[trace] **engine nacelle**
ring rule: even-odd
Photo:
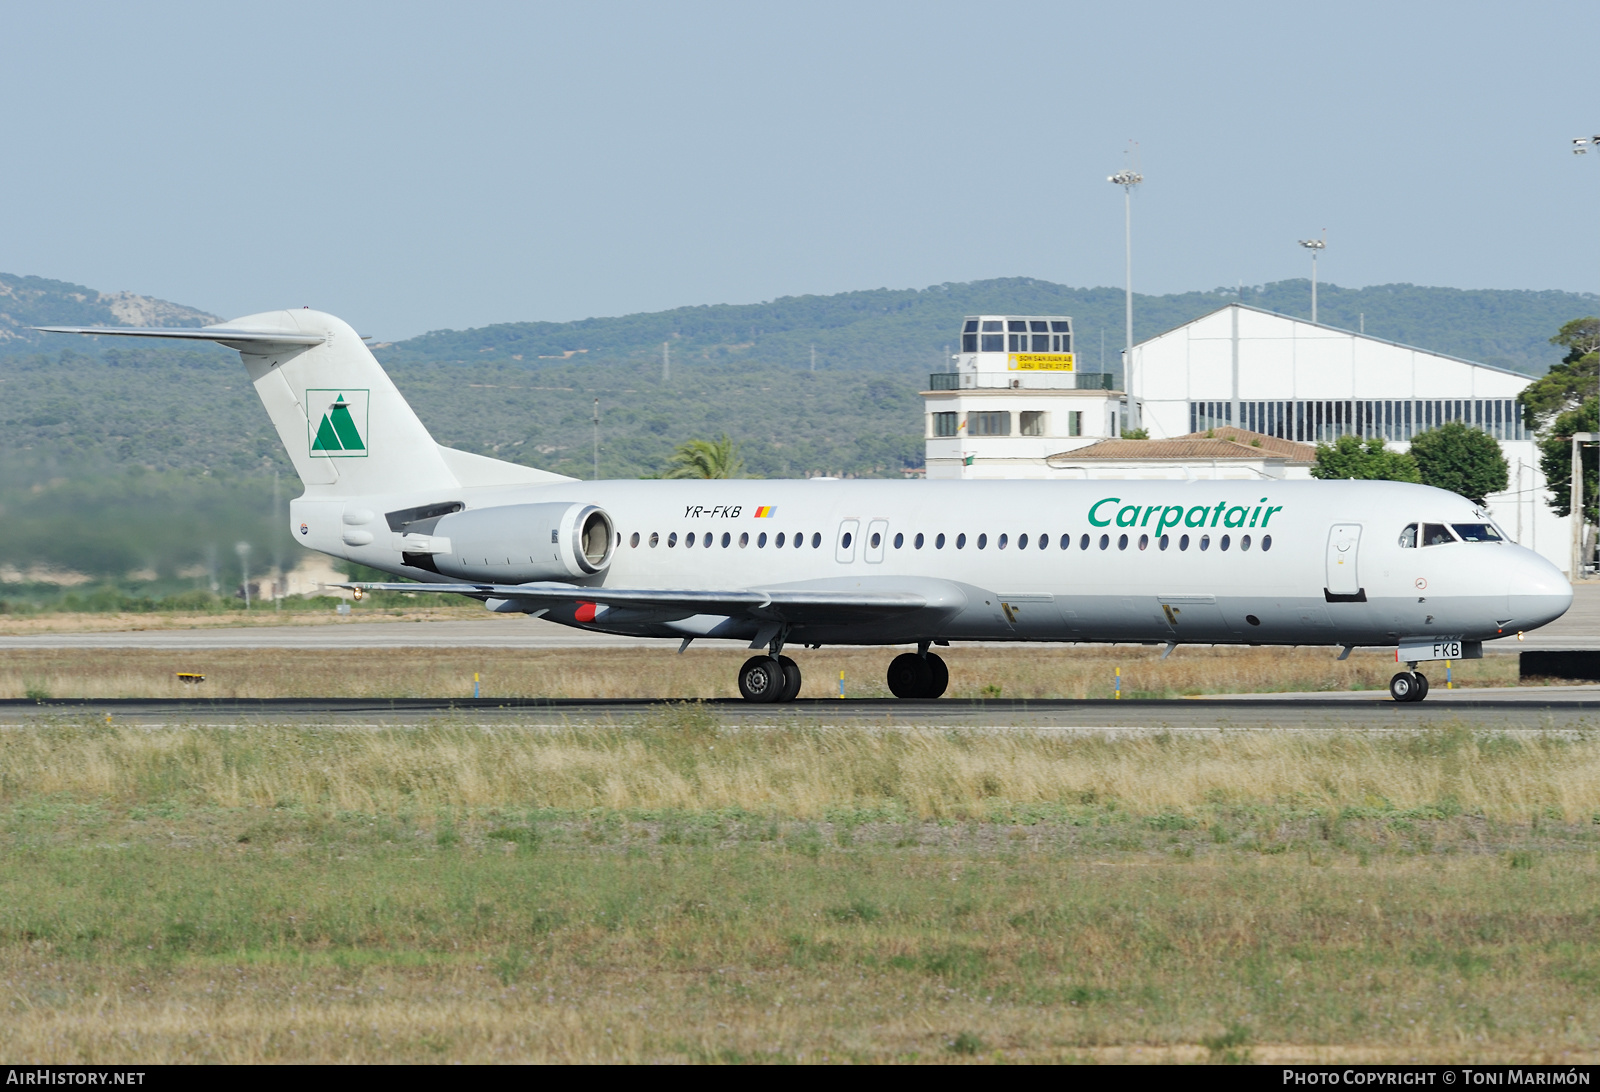
[[[433,567],[441,574],[464,579],[511,583],[582,578],[605,571],[612,559],[615,543],[615,528],[608,514],[594,505],[561,502],[499,506],[462,511],[441,516],[429,534],[428,553]]]

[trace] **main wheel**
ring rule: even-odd
[[[784,676],[784,685],[776,699],[779,702],[789,702],[795,700],[802,686],[802,678],[801,671],[797,663],[787,656],[778,657]]]
[[[888,667],[887,682],[890,690],[897,698],[910,699],[928,697],[934,680],[932,669],[924,658],[914,653],[905,653],[895,658]]]
[[[929,699],[935,699],[941,697],[948,687],[949,679],[949,670],[942,658],[931,652],[924,658],[931,671],[931,683],[925,697]]]
[[[1411,700],[1420,702],[1426,698],[1429,692],[1429,682],[1426,676],[1420,672],[1416,672],[1415,676],[1417,684],[1417,695]]]
[[[771,656],[756,656],[746,661],[739,671],[738,684],[742,698],[754,702],[776,702],[785,686],[785,672],[779,661]]]
[[[1389,690],[1393,699],[1400,703],[1416,701],[1421,691],[1416,675],[1410,672],[1399,672],[1394,675],[1389,684]]]

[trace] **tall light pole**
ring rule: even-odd
[[[1134,393],[1132,352],[1133,322],[1133,306],[1131,280],[1131,190],[1144,180],[1135,163],[1108,178],[1109,182],[1123,187],[1125,196],[1125,329],[1124,384],[1128,401],[1129,427],[1140,428],[1140,416],[1139,405]]]
[[[1570,579],[1576,580],[1582,575],[1582,533],[1585,521],[1582,498],[1581,444],[1586,441],[1600,440],[1600,432],[1594,433],[1575,433],[1573,438],[1571,494],[1568,501],[1573,521]],[[1590,137],[1575,138],[1572,142],[1572,150],[1575,155],[1585,155],[1591,147],[1600,148],[1600,134]],[[1597,397],[1600,397],[1600,375],[1597,375]],[[1578,401],[1581,420],[1581,409],[1584,399],[1580,394]]]
[[[1319,239],[1305,240],[1300,240],[1299,245],[1310,250],[1312,257],[1311,299],[1312,304],[1311,313],[1311,320],[1314,324],[1318,322],[1317,287],[1317,259],[1321,251],[1326,248],[1326,229],[1323,229],[1323,237]]]
[[[593,480],[599,480],[598,436],[599,414],[599,399],[595,397],[593,412],[593,463],[594,469]]]

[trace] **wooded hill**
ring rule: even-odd
[[[921,391],[929,371],[943,370],[963,316],[984,311],[1073,315],[1084,368],[1100,370],[1100,338],[1105,333],[1105,371],[1117,370],[1123,296],[1117,289],[1077,289],[1020,278],[903,291],[878,290],[560,323],[520,323],[435,333],[376,347],[376,353],[439,442],[584,478],[592,476],[593,399],[600,398],[600,475],[629,478],[658,472],[678,442],[725,432],[741,445],[748,473],[775,477],[824,473],[896,477],[922,465]],[[186,325],[215,318],[175,304],[37,278],[0,277],[0,569],[46,565],[106,576],[155,571],[167,585],[181,572],[217,569],[226,585],[235,541],[251,541],[257,560],[298,555],[271,515],[271,474],[280,472],[284,499],[299,493],[298,482],[232,351],[34,334],[24,327],[37,324]],[[1596,312],[1596,297],[1571,293],[1440,289],[1398,285],[1352,290],[1324,284],[1318,292],[1322,320],[1370,334],[1539,374],[1562,354],[1546,341],[1567,319]],[[1241,297],[1254,306],[1301,316],[1309,310],[1309,282],[1291,281],[1251,288],[1136,299],[1136,337],[1148,337]],[[662,342],[672,345],[671,377],[662,379]]]

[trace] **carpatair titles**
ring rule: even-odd
[[[1155,519],[1154,530],[1158,536],[1170,528],[1216,528],[1267,527],[1273,514],[1282,510],[1284,506],[1269,506],[1265,496],[1255,505],[1230,505],[1226,500],[1213,505],[1123,505],[1120,497],[1108,497],[1098,501],[1088,510],[1088,520],[1093,526],[1102,527],[1147,528]]]

